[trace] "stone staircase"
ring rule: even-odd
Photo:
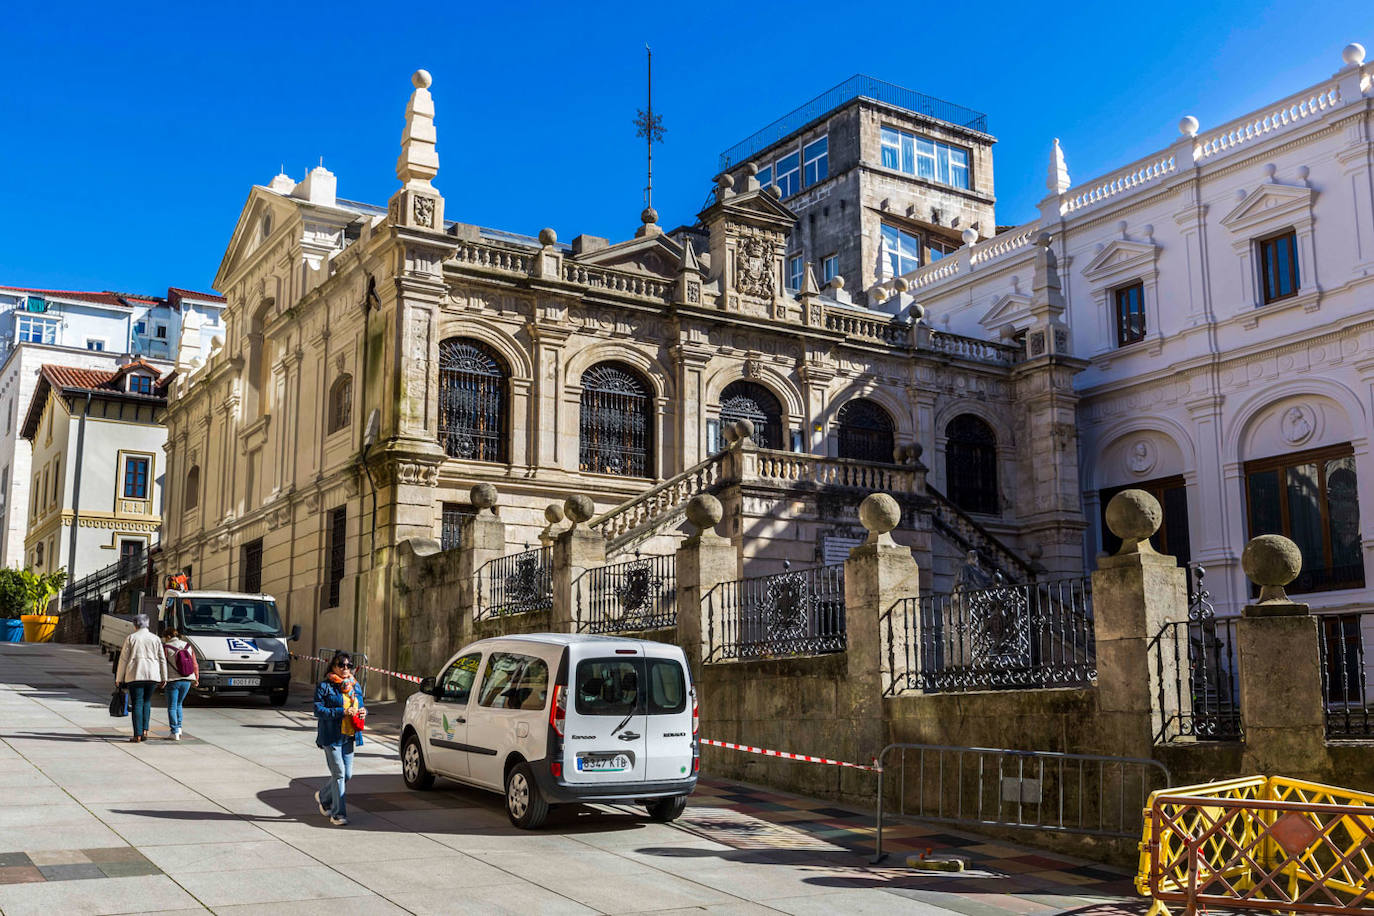
[[[589,528],[600,532],[607,538],[606,553],[607,558],[629,551],[684,519],[687,503],[697,494],[711,491],[724,479],[723,469],[729,453],[723,450],[595,518],[588,523]]]
[[[926,483],[926,493],[929,498],[933,528],[964,551],[974,550],[989,570],[1000,573],[1007,583],[1028,582],[1037,578],[1032,566],[998,538],[970,517],[934,487]]]

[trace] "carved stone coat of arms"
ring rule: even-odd
[[[770,246],[761,238],[746,238],[741,241],[736,253],[736,286],[741,293],[771,300],[774,294],[774,281]]]

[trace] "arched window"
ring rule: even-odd
[[[185,482],[184,509],[189,511],[198,507],[200,484],[200,470],[198,466],[192,466],[187,475]]]
[[[619,363],[601,363],[590,368],[583,374],[580,408],[580,468],[585,471],[634,477],[652,477],[651,457],[653,446],[653,402],[649,385],[633,370]]]
[[[449,338],[439,344],[439,401],[438,438],[447,455],[466,460],[500,462],[508,462],[507,425],[507,385],[509,373],[500,357],[486,344],[468,338]]]
[[[990,426],[980,418],[971,414],[964,414],[951,419],[946,428],[945,465],[948,497],[957,506],[969,512],[996,514],[1001,512],[997,478],[996,436]]]
[[[328,403],[327,424],[327,432],[331,434],[349,426],[351,422],[352,410],[352,378],[350,374],[344,374],[337,378],[330,390]]]
[[[778,398],[763,386],[750,381],[738,380],[727,385],[721,395],[720,417],[722,428],[741,419],[749,419],[754,425],[753,441],[759,448],[786,449],[782,420],[782,409]]]
[[[844,458],[889,463],[894,462],[894,424],[888,413],[873,401],[862,398],[857,398],[844,404],[837,413],[838,449],[839,457]]]

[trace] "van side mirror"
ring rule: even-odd
[[[299,624],[294,624],[290,632],[289,639],[291,641],[299,641],[302,634],[302,626]]]
[[[437,680],[433,677],[425,677],[420,683],[419,690],[421,693],[433,696],[437,695]]]

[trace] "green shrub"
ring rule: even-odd
[[[0,568],[0,619],[15,619],[29,612],[33,604],[29,585],[23,571],[10,568]]]

